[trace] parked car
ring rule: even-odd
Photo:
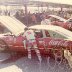
[[[62,22],[66,22],[66,19],[63,18],[59,16],[55,15],[48,15],[48,16],[51,20],[52,21],[57,21]]]
[[[49,19],[51,20],[51,24],[54,25],[60,26],[69,30],[72,31],[72,18],[68,19],[68,20],[58,16],[54,15],[49,15]]]
[[[59,53],[59,51],[67,49],[68,50],[71,52],[72,50],[72,32],[69,31],[61,27],[52,25],[33,25],[35,26],[30,26],[29,29],[36,30],[35,32],[36,36],[37,44],[40,51],[43,56],[45,54],[46,55],[52,51],[52,50],[54,51],[55,49],[56,53]],[[15,52],[19,52],[27,54],[27,48],[24,48],[24,46],[23,41],[26,40],[25,37],[24,38],[22,34],[24,33],[24,29],[26,26],[19,21],[13,17],[5,16],[0,16],[0,21],[9,31],[9,33],[1,34],[0,35],[0,51],[4,51]],[[44,31],[45,33],[42,32]]]

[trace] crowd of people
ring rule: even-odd
[[[18,19],[25,24],[29,26],[32,25],[36,24],[40,24],[42,20],[42,16],[45,15],[45,17],[47,20],[49,16],[47,16],[51,14],[56,15],[62,17],[66,19],[70,18],[70,17],[72,14],[72,12],[70,11],[53,11],[55,10],[51,11],[44,12],[46,11],[44,11],[40,13],[32,13],[28,12],[26,15],[23,10],[20,10],[16,12],[14,16]]]

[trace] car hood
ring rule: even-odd
[[[12,35],[13,33],[16,37],[17,36],[21,33],[24,32],[24,29],[26,26],[14,17],[8,16],[0,16],[0,23],[6,27],[11,33],[12,31]]]

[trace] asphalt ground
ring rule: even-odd
[[[60,63],[55,63],[55,61],[54,60],[50,58],[51,59],[47,58],[43,58],[42,62],[40,63],[37,58],[37,57],[31,59],[31,60],[26,57],[23,57],[14,62],[8,63],[0,63],[0,72],[71,72],[72,71],[68,63],[66,62],[65,61],[59,64]],[[10,55],[6,53],[0,53],[0,61],[8,58]]]

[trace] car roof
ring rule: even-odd
[[[0,16],[0,23],[3,24],[6,28],[10,30],[10,32],[11,32],[15,35],[17,36],[18,35],[23,32],[24,32],[24,29],[26,26],[14,17],[8,16]]]
[[[72,38],[72,32],[68,30],[58,26],[50,25],[36,25],[28,27],[31,29],[36,29],[45,30],[49,30],[57,32],[61,34],[62,34],[68,38],[70,38],[68,37]]]
[[[66,19],[63,18],[59,16],[55,15],[48,15],[50,16],[58,19],[64,22],[66,22]]]

